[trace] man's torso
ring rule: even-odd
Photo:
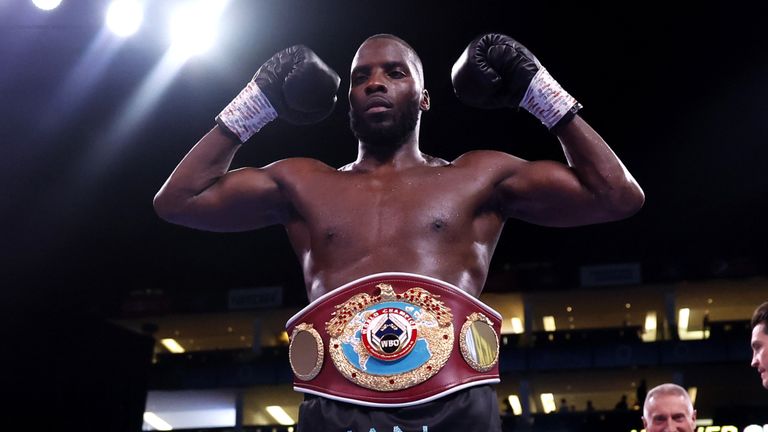
[[[476,296],[480,293],[486,277],[491,257],[504,223],[495,189],[496,184],[508,175],[509,165],[493,161],[499,154],[492,152],[473,152],[449,164],[435,164],[404,169],[383,169],[369,172],[334,170],[319,162],[309,160],[295,161],[302,169],[285,170],[294,174],[280,183],[295,212],[286,224],[289,237],[302,266],[310,301],[340,285],[368,274],[391,271],[419,273],[449,282]]]

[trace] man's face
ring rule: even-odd
[[[647,406],[647,415],[642,418],[647,432],[693,432],[695,429],[695,410],[691,410],[691,408],[684,397],[671,394],[660,394],[651,398]]]
[[[370,144],[381,145],[400,141],[415,129],[421,110],[429,109],[428,98],[424,92],[422,79],[413,53],[406,47],[394,40],[386,38],[374,38],[364,43],[357,52],[352,64],[349,95],[350,109],[350,126],[359,140]]]
[[[753,328],[752,332],[751,345],[753,353],[751,364],[751,366],[757,368],[763,387],[768,388],[768,335],[765,334],[766,328],[766,324],[759,324]]]

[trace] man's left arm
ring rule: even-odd
[[[644,193],[634,178],[621,161],[596,131],[578,115],[566,123],[553,129],[563,148],[568,165],[553,161],[522,162],[510,176],[498,184],[497,191],[505,216],[547,226],[577,226],[612,221],[626,218],[636,213],[644,204]]]
[[[527,162],[510,156],[497,187],[501,210],[506,217],[514,217],[537,224],[553,226],[576,226],[616,220],[628,217],[637,212],[644,204],[644,195],[641,188],[608,145],[577,113],[582,106],[559,85],[533,54],[519,42],[506,35],[491,33],[480,36],[470,43],[453,66],[452,79],[457,97],[468,105],[486,109],[510,107],[521,108],[537,117],[561,141],[568,165],[552,161]]]

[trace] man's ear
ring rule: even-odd
[[[646,420],[645,417],[641,417],[643,424],[645,430],[647,431],[648,429],[648,425]]]
[[[422,92],[422,94],[419,106],[420,110],[424,111],[428,111],[430,108],[430,97],[428,92],[425,88]]]

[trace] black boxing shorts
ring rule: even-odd
[[[481,385],[468,388],[433,401],[417,405],[397,408],[378,408],[340,402],[322,397],[307,394],[299,409],[298,432],[442,432],[467,431],[501,432],[500,414],[495,390],[490,385]]]

